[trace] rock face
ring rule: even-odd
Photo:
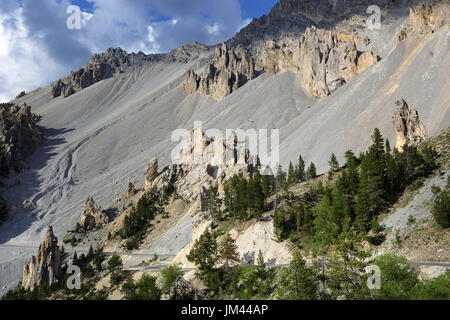
[[[200,128],[191,131],[188,137],[184,142],[175,158],[172,159],[173,163],[164,169],[160,175],[155,178],[152,182],[146,183],[146,191],[153,187],[166,188],[171,183],[179,196],[186,200],[192,200],[201,199],[212,185],[218,187],[219,193],[223,193],[223,186],[225,181],[236,174],[241,174],[247,178],[252,177],[261,167],[257,156],[251,156],[247,148],[242,150],[238,147],[237,137],[233,134],[223,139],[218,133],[215,138],[207,138]]]
[[[344,34],[334,31],[329,31],[312,27],[307,29],[301,38],[297,39],[288,37],[277,42],[270,40],[265,43],[255,63],[255,70],[273,73],[287,71],[291,71],[300,74],[300,84],[312,97],[321,98],[331,94],[339,87],[348,82],[355,76],[379,61],[379,57],[370,51],[360,52],[357,48],[356,42],[361,40],[357,36]]]
[[[102,80],[110,77],[117,73],[120,73],[125,71],[132,67],[139,66],[149,62],[158,61],[162,59],[162,55],[146,55],[142,52],[129,54],[120,48],[110,48],[105,53],[99,54],[94,54],[90,59],[87,65],[75,72],[73,72],[67,77],[59,80],[52,85],[52,98],[62,96],[67,97]]]
[[[188,73],[185,82],[183,86],[186,92],[190,94],[198,92],[203,95],[209,95],[217,101],[219,101],[229,94],[235,91],[255,77],[253,59],[245,51],[236,49],[228,49],[225,43],[220,47],[216,47],[215,54],[213,60],[199,77],[191,68]]]
[[[416,145],[424,141],[427,137],[427,131],[424,125],[420,121],[418,113],[415,109],[410,110],[406,101],[402,99],[395,103],[395,110],[393,118],[394,128],[396,135],[396,143],[395,147],[400,150],[402,150],[403,146],[407,143],[411,145]]]
[[[99,226],[103,226],[109,223],[109,217],[102,211],[100,207],[97,206],[92,197],[89,196],[85,201],[83,210],[81,214],[80,221],[82,226],[85,225],[86,221],[89,217],[93,217],[96,225]]]
[[[18,172],[26,167],[25,158],[43,144],[45,137],[42,129],[35,124],[41,118],[31,112],[31,107],[25,104],[20,106],[11,104],[2,104],[0,107],[0,144],[1,148],[0,157],[0,175],[6,176],[13,171]]]
[[[54,236],[52,227],[49,225],[44,239],[39,248],[37,256],[33,256],[29,262],[25,264],[23,270],[22,287],[32,290],[38,287],[43,283],[45,283],[49,286],[55,284],[58,278],[61,266],[61,253],[58,244],[58,239]]]
[[[158,161],[156,157],[154,157],[150,162],[146,169],[145,168],[144,175],[145,182],[144,189],[146,190],[150,189],[150,187],[155,179],[158,177]]]
[[[410,10],[409,19],[406,25],[401,31],[398,40],[402,41],[408,38],[419,38],[427,34],[434,33],[436,29],[444,26],[448,26],[448,22],[450,10],[448,0],[437,0],[432,2],[424,2],[415,8]]]
[[[329,30],[342,20],[356,15],[367,16],[367,8],[371,5],[377,5],[384,9],[387,6],[397,5],[391,0],[280,0],[272,9],[268,15],[263,15],[260,19],[255,19],[226,43],[230,47],[244,46],[256,57],[262,44],[269,40],[279,41],[284,38],[289,37],[298,38],[308,27],[313,26],[320,28],[325,28]]]

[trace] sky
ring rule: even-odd
[[[278,0],[98,0],[0,0],[0,102],[10,101],[22,91],[28,91],[47,85],[56,80],[85,65],[93,53],[100,53],[111,47],[120,47],[129,52],[161,53],[169,51],[183,44],[197,41],[210,45],[219,43],[230,38],[253,19],[268,13]],[[80,29],[69,29],[66,21],[74,22],[74,11],[66,12],[70,5],[80,6]]]

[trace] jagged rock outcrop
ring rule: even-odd
[[[156,157],[154,157],[150,162],[144,172],[144,180],[145,178],[144,189],[146,190],[150,189],[150,187],[154,181],[158,176],[158,161]]]
[[[217,101],[221,100],[226,96],[235,91],[255,77],[253,58],[243,50],[233,48],[229,50],[224,42],[221,47],[216,47],[215,54],[213,60],[199,77],[192,69],[188,71],[187,77],[183,86],[185,91],[190,94],[198,92],[203,95],[209,95]]]
[[[87,65],[75,72],[73,72],[67,77],[56,81],[52,86],[52,98],[62,96],[67,97],[100,81],[127,70],[132,67],[142,66],[145,63],[162,60],[162,55],[146,55],[142,52],[129,54],[120,48],[109,48],[105,53],[99,54],[94,54],[90,59]]]
[[[436,0],[431,2],[425,1],[415,8],[410,9],[409,18],[405,26],[400,33],[398,38],[399,42],[412,37],[419,38],[427,34],[434,33],[436,29],[446,26],[448,27],[448,22],[450,11],[448,0]]]
[[[99,206],[98,207],[92,197],[89,196],[85,201],[83,210],[80,217],[80,221],[82,226],[84,226],[86,222],[87,219],[91,217],[94,219],[96,227],[97,226],[103,226],[109,223],[109,217],[103,212]]]
[[[410,145],[416,145],[424,141],[427,137],[427,131],[424,125],[420,121],[418,111],[414,109],[410,110],[408,105],[405,100],[401,99],[401,100],[396,101],[395,106],[394,116],[393,117],[394,129],[396,133],[396,143],[395,147],[401,151],[403,147],[407,142]]]
[[[169,294],[169,300],[185,301],[196,300],[200,300],[205,296],[195,288],[193,284],[179,276],[173,283],[170,289]]]
[[[300,74],[300,85],[312,96],[318,98],[325,97],[366,69],[379,61],[379,57],[371,51],[360,52],[357,48],[356,41],[362,40],[356,36],[343,34],[335,31],[330,31],[311,27],[306,30],[302,37],[297,39],[288,37],[276,42],[271,40],[266,42],[256,60],[255,65],[255,70],[273,73],[287,71],[291,71]]]
[[[217,186],[219,193],[223,193],[224,182],[228,179],[237,174],[241,174],[247,178],[252,177],[261,167],[258,157],[250,154],[248,149],[240,148],[235,134],[222,138],[219,133],[215,137],[207,138],[201,129],[198,128],[191,131],[181,147],[172,164],[167,167],[150,183],[146,183],[146,191],[155,186],[161,189],[168,188],[169,183],[173,186],[180,197],[187,200],[193,200],[200,199],[211,186]]]
[[[46,283],[49,287],[57,282],[61,266],[61,254],[60,249],[58,246],[58,240],[54,235],[52,227],[49,225],[44,240],[41,244],[38,251],[37,256],[33,256],[29,262],[25,264],[23,270],[22,285],[24,288],[32,290],[38,287],[43,283]]]
[[[137,192],[135,187],[136,183],[137,182],[131,182],[131,180],[128,184],[126,191],[123,197],[123,199],[129,199],[135,195],[136,195]]]
[[[40,118],[40,116],[32,113],[30,106],[23,104],[20,106],[12,104],[0,104],[0,175],[6,176],[13,171],[18,172],[26,167],[25,158],[43,144],[45,137],[43,130],[35,124]]]
[[[229,47],[245,46],[254,56],[257,56],[262,45],[268,40],[278,41],[288,37],[296,38],[304,32],[309,27],[313,26],[330,30],[340,22],[345,19],[349,19],[357,15],[367,17],[367,8],[371,5],[377,5],[383,9],[389,6],[402,5],[391,0],[280,0],[272,9],[270,13],[252,21],[252,22],[240,31],[231,39],[226,42]]]

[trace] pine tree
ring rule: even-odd
[[[291,185],[296,182],[296,176],[292,162],[289,163],[288,174],[288,181],[287,181],[289,185]]]
[[[306,180],[305,171],[305,163],[301,155],[299,156],[298,165],[296,166],[296,170],[297,180],[298,182],[302,182]]]
[[[370,293],[367,287],[366,282],[367,276],[365,270],[367,264],[365,261],[371,254],[364,250],[362,243],[362,235],[358,235],[353,232],[343,232],[339,237],[337,242],[334,246],[331,258],[327,266],[328,272],[327,283],[327,287],[335,299],[360,300],[370,299]]]
[[[331,202],[328,196],[326,194],[322,199],[318,210],[317,215],[314,221],[315,228],[316,228],[314,237],[316,242],[323,246],[332,243],[334,239],[336,239],[339,233],[339,226],[334,219]]]
[[[317,177],[317,174],[315,165],[312,161],[307,171],[306,177],[308,180]]]
[[[338,171],[339,169],[339,163],[335,154],[333,152],[332,154],[329,161],[330,169],[330,174],[332,175]]]
[[[219,259],[218,245],[217,244],[216,235],[207,230],[195,242],[191,250],[187,256],[188,261],[193,263],[198,267],[197,275],[200,279],[204,280],[207,284],[211,285],[214,280],[215,274],[215,266]]]
[[[359,188],[357,198],[357,202],[355,207],[357,223],[360,229],[363,230],[367,228],[368,224],[372,221],[373,217],[377,215],[385,208],[387,195],[386,192],[387,187],[385,146],[379,130],[375,129],[372,137],[373,143],[370,147],[368,152],[364,156],[361,163],[361,170]]]
[[[318,292],[317,277],[313,268],[307,267],[305,261],[299,252],[295,252],[289,267],[285,270],[283,270],[279,287],[278,286],[277,295],[278,299],[283,300],[316,300],[318,296]]]
[[[350,210],[347,199],[341,189],[337,185],[332,192],[332,199],[333,197],[331,212],[332,210],[332,217],[333,221],[339,228],[339,233],[349,229],[351,221]]]
[[[221,260],[224,261],[225,270],[228,275],[231,275],[231,264],[234,263],[238,263],[242,260],[241,259],[237,250],[236,240],[232,238],[230,234],[227,234],[221,242],[219,251],[220,257]]]

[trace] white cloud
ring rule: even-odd
[[[10,100],[23,90],[29,91],[50,82],[54,80],[55,75],[61,75],[66,71],[66,67],[55,63],[51,57],[34,41],[29,37],[29,33],[23,21],[22,9],[20,8],[7,15],[0,13],[0,101],[5,102]]]
[[[181,2],[177,0],[87,0],[93,4],[93,13],[82,12],[82,30],[67,30],[66,25],[67,16],[66,8],[71,4],[69,0],[49,0],[45,1],[25,0],[2,0],[0,11],[0,99],[9,100],[23,90],[29,91],[37,87],[44,86],[78,68],[87,62],[91,54],[103,52],[108,48],[119,46],[128,51],[142,51],[146,53],[156,53],[167,52],[183,44],[198,41],[210,45],[219,43],[231,37],[243,26],[250,22],[242,19],[238,0],[201,0]]]

